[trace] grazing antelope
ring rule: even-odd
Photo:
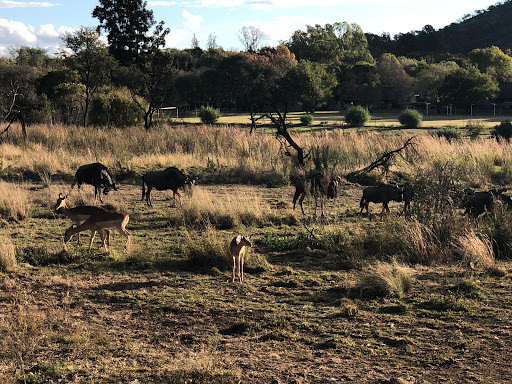
[[[232,239],[229,248],[229,252],[233,259],[233,275],[232,282],[234,283],[237,276],[239,281],[242,284],[244,275],[243,270],[244,258],[246,247],[252,247],[250,240],[250,236],[246,236],[238,235]]]
[[[107,212],[105,209],[99,207],[93,206],[78,206],[73,208],[69,208],[66,203],[66,199],[68,195],[63,196],[61,192],[55,206],[55,211],[63,214],[69,218],[77,227],[83,223],[90,217],[96,214]],[[109,231],[105,230],[107,237],[107,243],[109,240]],[[78,243],[80,243],[80,235],[78,232],[77,237]]]
[[[108,228],[114,227],[115,228],[126,237],[125,250],[129,247],[131,235],[125,228],[129,220],[129,215],[123,212],[113,212],[105,211],[105,212],[94,215],[88,218],[87,220],[77,227],[68,228],[65,233],[64,246],[67,244],[73,235],[87,230],[91,230],[91,238],[89,246],[89,251],[91,248],[96,232],[99,232],[101,237],[103,246],[107,250],[107,246],[105,232]]]

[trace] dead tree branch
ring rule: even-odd
[[[413,140],[416,136],[412,136],[399,148],[385,153],[380,157],[365,168],[350,173],[346,176],[347,180],[355,179],[360,175],[368,173],[377,168],[382,168],[382,173],[387,176],[393,160],[395,156],[399,155],[403,159],[407,161],[402,152],[405,149],[410,146],[415,150],[416,150]]]

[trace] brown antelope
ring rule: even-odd
[[[105,232],[108,228],[115,228],[126,237],[125,250],[129,247],[131,235],[125,228],[129,220],[129,215],[123,212],[113,212],[105,211],[105,212],[94,215],[88,218],[87,220],[77,227],[68,228],[65,233],[64,246],[67,244],[73,235],[87,230],[91,230],[91,238],[89,246],[89,251],[91,248],[96,232],[99,232],[101,237],[103,246],[107,250],[107,246]]]
[[[246,236],[238,235],[232,239],[229,248],[229,252],[233,259],[233,274],[232,281],[234,284],[236,276],[241,284],[243,281],[244,274],[243,270],[244,258],[246,247],[252,247],[250,240],[249,242],[251,236]]]
[[[55,211],[63,214],[69,218],[77,227],[83,223],[90,217],[96,214],[107,212],[105,209],[99,207],[93,206],[78,206],[73,208],[69,208],[66,203],[66,199],[69,195],[63,196],[61,192],[55,206]],[[107,243],[109,240],[109,231],[105,229],[107,237]],[[80,241],[80,235],[78,232],[77,236],[78,244]]]

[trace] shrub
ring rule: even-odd
[[[365,125],[365,123],[369,121],[371,117],[369,113],[368,109],[361,106],[352,106],[346,109],[345,116],[345,122],[351,127],[361,127]]]
[[[135,125],[139,122],[143,120],[143,115],[142,111],[133,100],[131,96],[127,90],[119,89],[106,89],[101,92],[95,94],[91,101],[91,109],[89,115],[89,123],[99,126],[118,127],[122,128]]]
[[[422,114],[419,112],[415,110],[411,109],[406,109],[400,113],[398,119],[401,125],[406,128],[409,129],[414,129],[419,127],[421,123],[422,119]]]
[[[379,262],[368,271],[362,278],[358,286],[362,296],[371,298],[376,297],[396,297],[401,298],[412,288],[412,281],[411,270],[407,266],[400,264],[396,261],[390,263],[386,262]]]
[[[443,127],[435,131],[435,133],[437,136],[446,138],[449,141],[456,140],[460,140],[462,137],[462,131],[455,127]]]
[[[300,118],[300,120],[302,124],[307,126],[312,125],[313,121],[314,121],[314,117],[313,115],[308,113],[309,114],[302,115]]]
[[[508,140],[512,137],[512,124],[509,120],[505,120],[498,125],[493,128],[492,131],[492,135],[497,138],[501,137]]]
[[[491,241],[485,236],[481,237],[477,236],[473,230],[469,230],[463,235],[458,237],[454,245],[456,250],[462,255],[465,262],[473,269],[477,269],[481,268],[485,271],[491,270],[495,268],[495,257]]]
[[[220,270],[228,270],[231,265],[228,253],[229,240],[225,237],[219,236],[217,232],[211,227],[208,227],[201,237],[194,239],[190,237],[187,237],[184,245],[190,267],[195,269],[204,270],[211,270],[212,268],[216,268]]]
[[[198,111],[198,114],[200,118],[202,123],[207,124],[212,124],[216,123],[221,116],[220,110],[214,108],[210,106],[201,106]]]
[[[466,126],[466,128],[468,131],[468,133],[471,138],[475,138],[482,134],[485,128],[482,122],[471,120],[470,120]]]

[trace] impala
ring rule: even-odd
[[[83,223],[90,217],[97,214],[107,212],[105,209],[99,207],[93,206],[78,206],[73,208],[69,208],[66,203],[66,199],[68,196],[63,196],[61,192],[55,206],[55,211],[63,214],[69,218],[77,227]],[[109,238],[109,233],[106,229],[107,243]],[[78,232],[77,236],[78,244],[80,241],[80,235]]]
[[[232,239],[229,248],[229,252],[233,259],[233,272],[232,281],[234,284],[236,276],[241,284],[243,282],[244,274],[243,269],[244,259],[246,247],[251,247],[252,245],[250,241],[249,241],[251,236],[246,236],[238,235]]]
[[[104,211],[106,212],[99,213],[88,218],[87,220],[77,227],[67,229],[65,233],[64,246],[67,244],[73,235],[87,230],[91,230],[91,237],[89,247],[89,251],[91,248],[96,232],[99,232],[101,237],[103,246],[107,250],[106,236],[105,235],[108,228],[115,228],[126,237],[125,250],[129,247],[131,235],[125,228],[129,220],[129,215],[123,212],[114,212]]]

